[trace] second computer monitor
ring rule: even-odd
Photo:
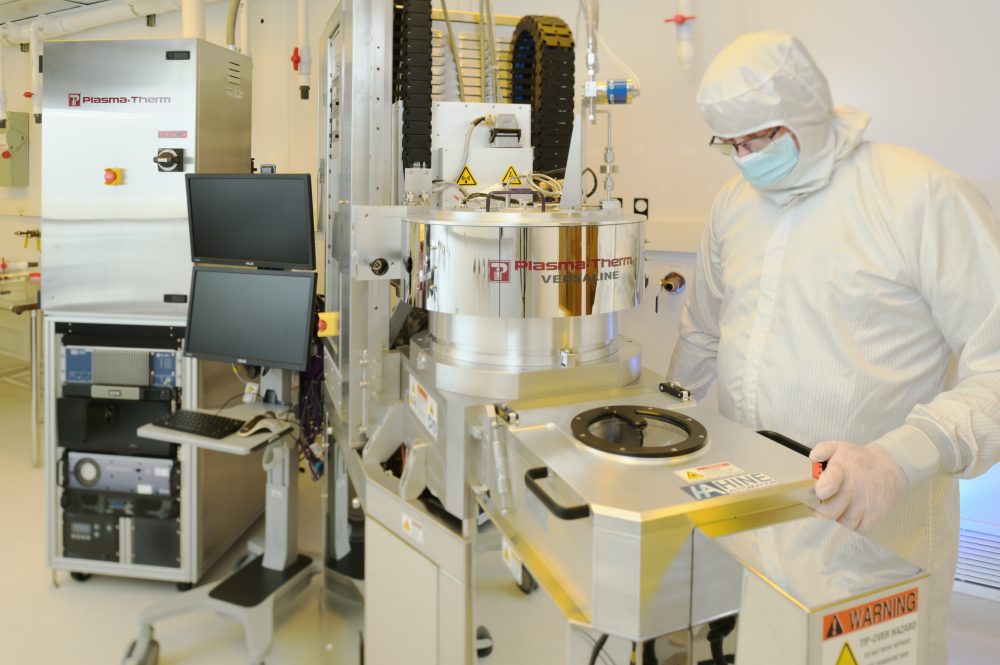
[[[309,272],[196,267],[192,275],[185,349],[186,355],[198,358],[266,367],[304,371],[307,365],[312,327],[316,274]]]
[[[278,268],[311,270],[315,268],[314,232],[310,175],[306,174],[255,175],[251,174],[187,174],[186,181],[192,257],[194,263],[213,263]]]

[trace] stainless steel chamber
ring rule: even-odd
[[[404,296],[409,304],[429,311],[430,340],[436,359],[445,362],[519,370],[583,364],[607,358],[621,349],[617,314],[641,302],[643,224],[640,218],[617,211],[548,211],[520,209],[499,212],[437,211],[404,219]]]

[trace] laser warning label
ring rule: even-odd
[[[727,461],[674,471],[675,475],[687,482],[693,482],[716,479],[734,475],[743,474],[743,470]]]
[[[919,589],[915,587],[882,598],[824,615],[822,625],[822,665],[917,665]]]

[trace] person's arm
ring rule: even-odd
[[[940,331],[957,358],[955,385],[926,404],[916,405],[902,426],[874,442],[884,447],[902,468],[911,486],[941,472],[967,478],[982,474],[1000,459],[1000,223],[986,200],[977,190],[957,175],[929,183],[927,196],[902,213],[912,215],[920,224],[906,253],[913,259],[908,267]]]
[[[938,330],[957,358],[956,385],[927,403],[915,406],[902,425],[866,445],[842,441],[821,441],[809,456],[815,461],[829,462],[814,488],[821,503],[816,513],[864,533],[881,520],[904,491],[941,473],[967,477],[978,476],[1000,459],[1000,224],[986,200],[966,182],[946,171],[940,178],[922,180],[918,196],[895,196],[900,203],[892,211],[905,233],[898,240],[907,273],[926,304]],[[890,209],[896,192],[888,191]]]
[[[719,322],[723,295],[719,250],[714,228],[720,203],[717,197],[708,223],[703,233],[690,294],[682,309],[680,323],[679,337],[673,351],[667,375],[668,380],[675,381],[691,391],[696,399],[703,399],[715,379],[717,353],[720,334]]]

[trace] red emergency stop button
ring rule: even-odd
[[[110,167],[104,169],[104,184],[113,186],[122,185],[124,177],[123,173],[123,169]]]
[[[318,312],[317,336],[322,337],[334,336],[338,335],[339,329],[339,312]]]

